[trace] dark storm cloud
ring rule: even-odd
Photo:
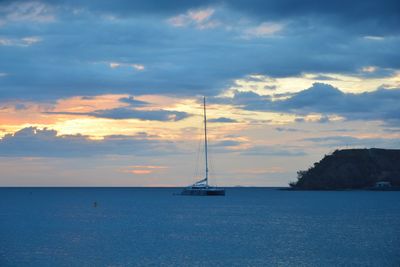
[[[57,135],[57,131],[48,129],[40,129],[33,127],[30,127],[19,130],[13,134],[6,134],[0,141],[0,157],[81,157],[105,155],[134,155],[149,156],[162,153],[173,153],[177,151],[174,143],[149,140],[142,134],[135,136],[107,136],[102,140],[90,140],[87,136],[79,135],[65,135],[61,136]]]
[[[349,120],[381,120],[388,123],[400,124],[400,89],[388,89],[380,88],[374,91],[359,94],[345,93],[330,85],[321,83],[313,83],[315,84],[311,87],[295,94],[290,98],[284,100],[272,101],[268,96],[262,96],[252,92],[236,92],[232,99],[224,99],[229,103],[238,105],[247,110],[262,111],[270,111],[290,113],[301,115],[306,115],[312,113],[321,113],[327,115],[335,114],[343,116]],[[323,116],[320,121],[321,123],[330,121],[328,117]]]
[[[90,116],[99,118],[118,119],[137,119],[141,120],[162,121],[178,121],[186,118],[190,116],[188,113],[184,112],[163,110],[137,110],[129,108],[123,107],[121,108],[108,109],[102,110],[98,110],[91,112],[43,112],[46,114],[72,115],[79,116]]]
[[[3,16],[0,20],[0,72],[7,75],[0,75],[0,99],[22,99],[49,100],[78,95],[90,96],[108,93],[193,95],[198,94],[215,95],[231,84],[232,80],[256,73],[277,77],[295,76],[305,72],[358,74],[360,69],[365,66],[400,69],[400,56],[397,49],[400,45],[399,28],[399,5],[394,1],[320,1],[212,1],[62,1],[26,2],[2,1],[0,5],[0,12]],[[216,9],[211,18],[217,23],[213,27],[200,29],[192,25],[184,27],[175,27],[168,22],[169,18],[183,14],[189,10],[210,7]],[[282,25],[282,30],[277,33],[278,37],[264,36],[245,36],[246,29],[259,26],[264,21]],[[30,3],[27,8],[17,8],[26,3]],[[243,26],[237,21],[249,21]],[[377,72],[373,75],[389,75]]]

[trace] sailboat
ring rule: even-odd
[[[209,176],[208,161],[208,149],[207,132],[207,128],[206,105],[206,99],[204,96],[203,101],[204,123],[204,134],[205,156],[205,178],[183,189],[181,195],[205,196],[224,196],[225,194],[225,189],[214,186],[210,186],[208,180]]]

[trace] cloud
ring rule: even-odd
[[[149,103],[144,101],[138,100],[135,99],[134,96],[130,96],[128,97],[124,97],[119,99],[120,102],[129,104],[131,106],[145,106],[149,104]]]
[[[372,66],[366,66],[362,68],[363,73],[364,72],[371,73],[376,71],[377,69],[376,67]]]
[[[266,156],[287,157],[296,157],[305,156],[306,154],[304,151],[297,148],[293,148],[282,146],[253,146],[241,152],[241,154],[245,155],[256,156]]]
[[[350,120],[381,120],[387,123],[400,123],[400,89],[389,89],[379,88],[374,91],[357,94],[345,93],[334,87],[328,84],[318,83],[314,83],[312,87],[296,93],[290,98],[282,100],[272,101],[269,96],[264,96],[251,92],[236,92],[232,99],[224,99],[229,103],[238,105],[247,110],[260,111],[269,111],[291,113],[299,115],[305,115],[315,113],[320,113],[325,115],[320,119],[320,122],[328,122],[330,119],[328,115],[338,115]]]
[[[339,147],[349,147],[347,148],[356,147],[372,147],[389,148],[393,149],[394,148],[400,148],[400,140],[396,138],[361,138],[350,136],[327,136],[325,137],[320,137],[306,138],[301,140],[304,141],[315,143],[321,146],[336,148]]]
[[[131,166],[121,171],[123,172],[132,174],[137,175],[145,175],[152,174],[158,172],[160,172],[168,167],[164,166],[146,165],[134,165],[136,166]]]
[[[20,103],[18,103],[14,105],[15,110],[24,110],[28,109],[28,106],[24,104]]]
[[[363,36],[382,36],[375,31],[395,32],[399,31],[399,23],[400,19],[398,15],[399,2],[395,0],[385,0],[381,1],[373,0],[357,0],[349,2],[343,0],[328,2],[312,0],[294,4],[292,0],[273,0],[269,1],[253,0],[233,0],[229,1],[217,0],[167,1],[161,3],[155,0],[139,1],[116,1],[112,2],[105,0],[99,0],[95,2],[87,0],[79,1],[45,0],[40,2],[49,3],[45,5],[55,5],[62,6],[71,10],[88,10],[101,15],[112,15],[121,18],[133,17],[145,14],[170,17],[176,14],[187,14],[189,10],[206,10],[210,8],[223,7],[231,12],[238,13],[243,17],[249,17],[259,21],[272,20],[293,20],[309,22],[317,19],[319,24],[326,24],[344,28],[344,30],[364,32]],[[363,12],[359,12],[360,8]]]
[[[229,2],[229,6],[234,9],[262,20],[269,19],[284,19],[312,21],[318,21],[322,24],[339,27],[347,27],[344,29],[353,32],[364,33],[365,36],[379,36],[378,32],[399,32],[399,28],[400,20],[398,13],[399,3],[395,0],[387,0],[383,1],[369,0],[364,1],[360,0],[349,2],[343,0],[331,2],[319,1],[314,0],[310,1],[305,1],[295,4],[292,0],[253,1],[235,0]],[[364,12],[358,12],[361,8]]]
[[[376,2],[372,1],[355,1],[344,5],[341,1],[333,3],[320,3],[312,0],[298,6],[286,1],[223,1],[190,1],[186,3],[171,1],[162,4],[151,1],[116,2],[102,1],[57,1],[31,2],[32,15],[18,16],[18,22],[3,24],[1,38],[7,40],[20,40],[26,37],[34,36],[43,40],[40,44],[27,46],[22,53],[20,47],[0,45],[0,72],[10,74],[0,78],[0,100],[19,99],[41,101],[47,101],[79,95],[122,94],[165,94],[185,96],[199,94],[211,96],[217,95],[232,84],[234,80],[256,74],[272,77],[291,77],[307,73],[359,74],[364,66],[375,66],[378,71],[363,74],[382,76],[381,69],[400,70],[400,55],[396,48],[400,46],[399,29],[399,16],[395,11],[398,3],[391,1]],[[266,36],[277,29],[271,25],[286,25],[277,38],[238,38],[247,29],[252,36]],[[2,14],[12,13],[21,2],[6,1],[0,4]],[[165,21],[181,13],[182,24],[189,23],[187,27],[173,27]],[[31,22],[29,16],[36,21],[48,21],[53,17],[55,23],[47,23],[38,27],[37,22]],[[376,41],[364,38],[364,36],[383,36],[384,40]],[[192,30],[197,27],[209,27],[205,30]],[[355,12],[363,6],[363,12]],[[217,27],[212,27],[216,22],[220,22]],[[353,11],[346,7],[357,7]],[[24,40],[32,44],[32,40]]]
[[[124,107],[119,108],[109,109],[100,110],[96,110],[91,112],[55,112],[51,111],[43,113],[47,114],[62,115],[89,116],[100,118],[115,119],[117,120],[122,119],[137,119],[141,120],[162,121],[178,121],[186,118],[190,116],[188,113],[184,112],[177,111],[159,110],[138,110],[130,108]]]
[[[285,27],[281,24],[275,23],[264,22],[260,24],[260,25],[246,29],[243,34],[243,38],[249,38],[247,39],[254,38],[261,38],[270,37],[274,35],[275,33],[279,32]]]
[[[311,78],[315,79],[313,80],[324,81],[336,81],[340,79],[336,78],[335,78],[328,75],[324,75],[321,74],[317,75]]]
[[[43,40],[39,37],[33,36],[30,37],[26,37],[19,39],[14,39],[0,38],[0,46],[18,46],[22,47],[26,46],[30,46],[39,42]]]
[[[170,24],[175,27],[182,27],[193,26],[199,29],[213,28],[214,27],[218,25],[217,21],[211,19],[215,11],[215,9],[211,8],[204,8],[206,9],[190,10],[185,13],[186,14],[181,14],[170,18],[166,21]]]
[[[210,150],[214,153],[229,153],[236,152],[241,155],[248,156],[263,156],[286,157],[294,157],[305,156],[306,152],[299,148],[282,145],[252,145],[248,142],[240,140],[228,139],[213,143],[210,146]]]
[[[28,1],[24,2],[12,2],[7,5],[0,5],[0,17],[3,17],[0,20],[0,24],[12,23],[19,22],[29,22],[40,23],[51,22],[55,20],[54,10],[51,6],[41,2],[33,1]]]
[[[280,127],[276,127],[275,130],[279,132],[296,132],[303,131],[295,128],[281,127]]]
[[[400,133],[400,128],[384,128],[383,131],[391,133]]]
[[[208,119],[208,122],[215,123],[236,123],[237,121],[237,120],[229,118],[223,117],[218,117],[220,118]]]
[[[145,66],[141,64],[132,64],[131,66],[135,69],[141,71],[145,69]]]
[[[143,64],[133,63],[128,63],[114,62],[110,62],[109,64],[110,68],[115,69],[121,67],[132,67],[134,70],[141,71],[145,70],[145,66]]]
[[[174,111],[162,110],[150,110],[152,111],[137,110],[125,108],[116,108],[114,109],[102,110],[98,110],[87,114],[87,115],[101,118],[120,119],[127,119],[134,118],[142,120],[170,121],[178,121],[189,117],[189,114],[185,112]]]
[[[217,142],[216,142],[212,144],[212,146],[217,148],[220,147],[236,147],[242,144],[244,142],[233,140],[225,140]]]
[[[109,64],[111,68],[117,68],[122,64],[115,62],[110,62]]]
[[[378,36],[365,36],[362,38],[369,40],[377,41],[381,41],[384,40],[384,37]]]
[[[318,120],[317,122],[322,123],[327,123],[331,121],[330,117],[325,115],[323,116],[321,116]]]
[[[0,38],[0,45],[4,46],[13,45],[14,43],[15,42],[9,39],[4,38]]]
[[[21,39],[26,45],[31,45],[37,43],[41,41],[41,38],[39,37],[32,36],[30,37],[25,37]]]
[[[176,153],[177,149],[173,143],[146,139],[143,135],[135,136],[107,136],[102,140],[91,140],[88,136],[78,135],[58,135],[57,131],[45,128],[41,129],[34,127],[26,127],[12,134],[6,134],[0,141],[0,157],[84,157],[93,156],[116,155],[134,155],[149,156],[162,153]]]

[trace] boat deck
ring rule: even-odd
[[[198,188],[190,187],[183,189],[181,195],[204,196],[224,196],[225,194],[225,189],[219,188],[214,188],[210,187],[204,188]]]

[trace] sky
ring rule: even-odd
[[[307,1],[274,0],[190,1],[124,1],[120,0],[78,1],[6,1],[0,3],[0,186],[184,186],[204,177],[202,136],[202,97],[206,96],[207,102],[210,167],[210,183],[222,186],[285,186],[296,179],[296,171],[307,169],[324,156],[337,149],[374,147],[400,149],[400,4],[397,0]]]

